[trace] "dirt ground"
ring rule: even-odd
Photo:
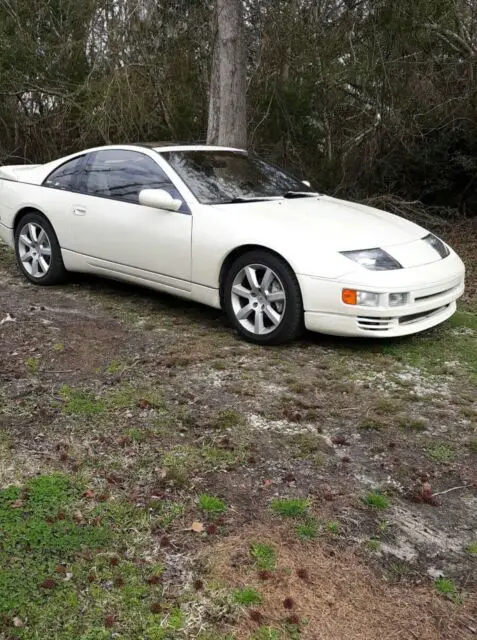
[[[29,285],[17,271],[11,251],[0,245],[0,489],[25,485],[31,478],[60,474],[87,487],[81,501],[131,505],[135,510],[117,554],[139,567],[154,561],[163,567],[161,598],[182,612],[175,628],[164,616],[156,634],[143,621],[123,623],[118,599],[100,635],[78,621],[51,630],[46,621],[31,622],[22,611],[3,611],[0,638],[37,638],[41,626],[54,638],[204,638],[284,638],[370,640],[377,638],[463,639],[477,637],[477,296],[476,279],[477,234],[463,225],[447,234],[469,266],[468,289],[456,316],[445,325],[421,335],[396,341],[344,340],[309,334],[290,346],[264,349],[239,340],[221,312],[138,288],[99,279],[74,276],[64,287],[42,288]],[[250,551],[256,543],[273,556],[268,565]],[[46,607],[51,595],[40,595]],[[128,601],[129,612],[140,606]],[[218,506],[203,496],[219,499]]]

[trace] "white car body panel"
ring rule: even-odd
[[[453,251],[444,259],[422,239],[428,232],[420,226],[386,212],[326,196],[214,205],[200,204],[187,186],[157,151],[210,150],[206,145],[162,147],[156,150],[136,145],[114,145],[81,152],[44,165],[0,167],[0,236],[13,247],[13,229],[16,213],[27,208],[39,210],[49,219],[58,237],[67,270],[95,273],[169,292],[217,307],[221,307],[219,289],[222,266],[229,255],[239,247],[258,246],[271,250],[284,258],[296,274],[302,293],[306,326],[311,330],[341,335],[397,336],[418,331],[439,323],[454,313],[456,301],[464,289],[464,264]],[[105,148],[140,152],[153,159],[168,176],[189,208],[191,214],[160,210],[109,198],[99,197],[41,186],[50,173],[70,159]],[[405,292],[409,295],[405,306],[356,307],[344,304],[340,298],[343,287],[386,294]],[[372,271],[358,265],[339,252],[378,248],[383,249],[402,264],[403,268],[389,271]],[[231,150],[223,147],[213,147],[217,150]]]

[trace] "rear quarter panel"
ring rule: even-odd
[[[70,235],[68,215],[71,209],[71,199],[74,194],[36,185],[6,180],[0,180],[0,224],[8,230],[3,232],[13,237],[13,228],[19,212],[28,209],[34,209],[45,215],[52,225],[58,238],[60,245],[63,249]]]

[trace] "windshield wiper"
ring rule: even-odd
[[[277,198],[269,197],[260,197],[256,196],[258,197],[236,197],[232,199],[223,202],[220,204],[228,204],[243,203],[260,202],[272,200],[276,199]]]
[[[283,197],[289,199],[296,198],[311,197],[315,197],[320,195],[320,194],[316,192],[298,191],[289,191],[285,193],[284,192]]]

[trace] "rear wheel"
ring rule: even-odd
[[[65,279],[66,273],[61,254],[61,250],[55,233],[49,221],[40,213],[33,212],[26,215],[20,220],[15,233],[15,251],[18,264],[26,278],[32,283],[40,285],[51,285],[60,283]]]
[[[247,253],[236,259],[227,273],[224,285],[224,302],[227,315],[240,334],[250,341],[258,344],[273,345],[284,343],[292,340],[300,334],[303,328],[303,308],[300,289],[295,275],[289,266],[280,258],[264,250],[255,250]]]

